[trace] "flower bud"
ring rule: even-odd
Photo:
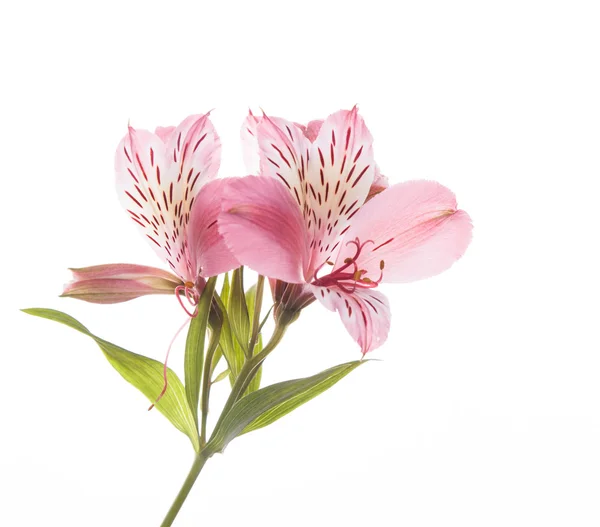
[[[305,284],[292,284],[282,281],[274,279],[269,279],[275,305],[274,310],[274,317],[275,321],[280,322],[286,321],[290,323],[297,319],[301,311],[315,300],[314,294],[309,286]]]
[[[82,268],[72,269],[73,280],[66,285],[61,296],[75,298],[93,303],[108,304],[128,301],[138,297],[150,294],[174,294],[176,287],[182,285],[182,281],[174,275],[166,271],[152,267],[129,264],[107,264]]]

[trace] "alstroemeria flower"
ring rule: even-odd
[[[179,296],[184,294],[192,304],[196,303],[207,278],[231,270],[239,265],[219,234],[216,223],[220,209],[224,180],[215,179],[220,163],[220,140],[207,114],[189,116],[177,127],[158,127],[155,133],[131,127],[118,146],[115,159],[116,180],[119,197],[128,214],[161,259],[165,261],[181,282],[171,290]],[[125,291],[135,292],[148,283],[140,280],[140,276],[116,277],[123,281],[110,283],[110,287],[118,285]],[[88,281],[83,299],[93,301],[96,292],[104,294],[109,283],[96,280],[94,284]],[[134,297],[126,294],[111,296],[112,301],[124,301]],[[148,284],[155,288],[156,293],[157,281]],[[72,284],[66,293],[75,291]],[[164,281],[158,287],[168,286]],[[84,277],[75,277],[76,282]],[[113,272],[116,266],[109,266]]]
[[[371,136],[356,108],[350,111],[339,111],[325,120],[313,142],[294,124],[279,118],[263,117],[256,127],[261,176],[241,178],[230,181],[224,194],[223,212],[219,218],[219,229],[237,259],[261,274],[293,284],[305,284],[326,308],[338,312],[349,333],[359,344],[363,354],[381,345],[387,337],[390,324],[388,299],[376,289],[381,282],[407,282],[435,275],[446,269],[463,254],[471,239],[471,224],[468,214],[457,209],[455,197],[450,190],[433,181],[411,181],[389,187],[365,202],[377,173],[373,157]]]
[[[269,280],[275,306],[274,315],[277,320],[283,311],[298,312],[315,300],[311,287],[306,284],[292,284],[276,279]],[[263,119],[270,120],[267,116],[256,116],[250,111],[241,128],[241,136],[244,160],[248,174],[257,175],[261,173],[261,159],[258,138],[258,125]],[[324,122],[323,118],[309,121],[306,125],[294,122],[293,125],[300,130],[306,139],[311,143],[315,141]],[[375,164],[373,180],[365,202],[389,186],[388,178],[380,173],[378,166]]]

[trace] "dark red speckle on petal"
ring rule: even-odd
[[[353,162],[356,163],[356,162],[362,153],[363,147],[362,145],[354,158]]]
[[[357,178],[352,185],[352,188],[354,188],[358,183],[368,169],[369,169],[370,165],[367,165],[361,172]]]
[[[206,132],[197,142],[195,145],[193,152],[194,153],[195,153],[197,149],[203,140],[206,138],[207,134]]]

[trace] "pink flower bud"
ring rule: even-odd
[[[179,278],[169,272],[156,268],[131,264],[108,264],[82,268],[72,269],[73,280],[66,285],[61,296],[75,298],[93,303],[108,304],[128,301],[138,297],[150,294],[174,294],[177,287],[184,284]]]

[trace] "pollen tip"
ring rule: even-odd
[[[458,211],[455,209],[450,209],[442,211],[441,212],[439,217],[449,216],[454,214]]]

